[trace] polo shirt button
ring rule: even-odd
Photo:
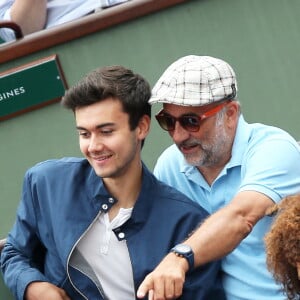
[[[103,210],[107,210],[108,209],[108,205],[107,204],[103,204],[102,207]]]
[[[112,198],[110,198],[108,199],[109,203],[114,203],[114,199]]]
[[[120,232],[118,235],[119,238],[122,239],[126,236],[125,235],[123,232]]]

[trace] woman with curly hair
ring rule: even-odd
[[[268,213],[269,215],[276,213],[277,215],[270,230],[266,235],[265,238],[267,257],[267,264],[269,269],[272,273],[276,281],[282,284],[283,288],[289,299],[300,299],[300,195],[295,195],[284,198],[278,205],[275,205],[272,211]]]

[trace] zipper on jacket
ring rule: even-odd
[[[128,244],[128,240],[124,240],[126,241],[126,246],[128,250],[129,255],[130,263],[132,267],[132,276],[133,282],[134,292],[136,295],[136,283],[134,277],[134,272],[133,265],[131,257],[131,252],[129,250]]]
[[[99,217],[102,212],[101,210],[100,210],[94,219],[90,224],[87,229],[83,232],[79,238],[75,243],[72,248],[68,256],[66,268],[67,272],[67,275],[69,279],[71,284],[73,287],[84,299],[89,300],[75,285],[71,279],[69,272],[69,268],[68,268],[71,256],[74,251],[75,248],[81,239],[89,230]],[[108,300],[105,295],[100,283],[99,281],[100,287],[100,289],[93,279],[92,279],[87,275],[80,270],[76,268],[74,268],[83,274],[90,279],[94,283],[103,299],[104,300]]]

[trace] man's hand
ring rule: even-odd
[[[148,274],[138,289],[137,294],[137,298],[144,298],[148,294],[148,300],[169,300],[178,298],[182,293],[183,286],[185,279],[185,274],[188,269],[188,263],[185,258],[178,257],[173,253],[169,253],[162,261],[154,270],[154,271]]]
[[[71,300],[63,289],[59,288],[56,286],[50,283],[46,282],[33,282],[28,285],[28,286],[25,293],[25,299],[28,300],[39,300],[43,299],[44,300]]]

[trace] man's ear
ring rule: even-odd
[[[227,108],[226,113],[228,117],[230,117],[234,116],[239,115],[240,106],[239,105],[237,101],[231,101],[231,102],[227,104]]]
[[[150,130],[151,120],[149,116],[147,115],[143,115],[139,122],[137,129],[138,130],[137,132],[140,139],[142,140],[146,138]]]
[[[236,101],[232,101],[226,105],[225,120],[227,127],[235,130],[235,129],[237,125],[237,121],[239,117],[240,112],[240,108],[239,103],[236,102]]]

